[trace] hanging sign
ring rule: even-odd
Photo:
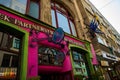
[[[59,43],[63,40],[64,36],[64,32],[62,28],[61,27],[57,28],[54,32],[52,37],[52,41],[55,43]]]

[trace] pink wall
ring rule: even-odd
[[[66,47],[62,48],[58,45],[51,42],[47,42],[49,41],[47,39],[42,41],[42,40],[37,43],[38,42],[31,42],[33,37],[37,36],[36,35],[35,33],[31,36],[29,36],[29,45],[31,44],[31,43],[35,45],[35,47],[33,48],[29,46],[28,46],[29,53],[28,54],[28,69],[27,76],[30,77],[34,76],[38,76],[38,71],[42,71],[40,72],[44,71],[49,72],[49,71],[64,72],[72,70],[72,65],[70,60],[70,56],[65,54],[69,51],[67,42],[66,41],[62,41],[62,44],[66,45],[64,46]],[[63,51],[66,56],[62,67],[50,66],[39,66],[38,63],[38,46],[39,44],[43,45],[48,46],[59,49],[59,50]],[[40,27],[42,26],[38,24],[31,21],[15,15],[2,10],[0,10],[0,15],[3,14],[8,16],[12,18],[14,18],[28,24],[35,24],[40,26]],[[65,38],[72,41],[74,45],[74,41],[75,42],[80,45],[83,46],[84,46],[84,43],[74,39],[67,36],[65,36]],[[39,32],[38,36],[36,37],[40,39],[44,38],[47,38],[46,34],[43,32]],[[26,30],[28,33],[30,30],[29,28],[25,28],[22,26],[18,26],[24,29],[22,30]],[[9,22],[11,21],[6,19],[7,22]],[[93,49],[92,47],[92,52],[95,53]],[[18,25],[17,23],[16,25]],[[21,25],[20,23],[19,25]],[[42,27],[44,27],[43,25]],[[94,60],[93,61],[94,63]]]
[[[38,53],[38,46],[40,44],[56,48],[64,52],[65,54],[65,56],[68,50],[68,46],[67,46],[65,41],[61,42],[65,45],[66,45],[64,48],[64,49],[60,47],[61,46],[55,44],[51,42],[48,42],[48,40],[43,40],[45,41],[41,41],[37,43],[38,42],[33,42],[32,43],[32,44],[36,45],[34,48],[30,48],[32,47],[28,46],[28,69],[27,76],[30,77],[34,76],[38,76],[38,70],[40,71],[44,70],[49,71],[54,71],[63,72],[68,71],[72,69],[71,65],[70,58],[69,56],[66,56],[62,67],[48,66],[38,66],[38,55],[37,57]],[[0,11],[0,15],[2,14],[8,16],[2,19],[8,22],[12,23],[11,20],[11,18],[16,19],[25,23],[30,24],[34,24],[38,25],[38,24],[31,21],[15,15],[5,11],[1,10]],[[39,40],[40,39],[48,37],[42,32],[41,31],[38,35]],[[33,36],[37,36],[34,34],[31,36],[29,36],[29,45],[31,44],[31,38],[32,40]],[[25,28],[22,26],[17,26],[19,27],[23,28],[22,29],[27,31],[28,33],[30,30],[29,28]],[[20,23],[18,24],[14,24],[17,25],[21,25]],[[39,26],[41,26],[40,24]]]
[[[91,51],[93,56],[92,60],[92,64],[97,65],[98,63],[96,56],[96,52],[95,54],[94,48],[92,44],[90,44],[91,48]]]

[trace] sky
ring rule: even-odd
[[[92,5],[96,5],[95,6],[102,14],[110,23],[117,31],[120,35],[120,0],[88,0],[92,3],[94,4]]]

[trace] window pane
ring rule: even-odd
[[[11,1],[12,0],[0,0],[0,4],[1,4],[7,7],[10,7]]]
[[[0,0],[0,4],[3,4],[5,6],[15,10],[21,13],[25,13],[26,9],[27,0]],[[19,9],[18,10],[18,8],[19,8]]]
[[[64,28],[63,29],[64,31],[70,34],[70,31],[68,23],[68,19],[64,16],[61,14],[57,12],[58,22],[58,27]]]
[[[56,21],[55,14],[54,10],[51,10],[52,20],[52,26],[56,27]]]
[[[52,65],[50,64],[55,65],[62,65],[65,57],[64,53],[52,48],[45,47],[40,47],[39,50],[38,56],[38,60],[39,64],[45,64],[50,65],[48,64]],[[45,50],[42,49],[44,48]]]
[[[99,37],[98,38],[98,42],[102,44],[104,44],[103,40]]]
[[[26,6],[27,0],[22,1],[24,0],[19,1],[21,0],[12,0],[11,5],[10,7],[15,10],[22,13],[25,13],[26,9]],[[17,8],[16,9],[16,7],[17,7]],[[23,12],[23,10],[24,10],[24,11]]]
[[[75,27],[72,21],[70,21],[71,31],[72,29],[72,34],[75,36],[77,36],[76,32]]]
[[[7,54],[4,54],[2,62],[2,65],[0,66],[5,67],[9,67],[11,55]]]
[[[39,5],[36,3],[31,1],[30,3],[30,7],[29,14],[30,15],[33,17],[38,19],[39,15]]]
[[[73,59],[76,60],[80,60],[79,56],[77,52],[73,51]]]
[[[12,58],[12,62],[11,67],[17,67],[18,65],[18,56],[17,55],[13,55]]]
[[[13,46],[14,48],[19,49],[20,47],[20,39],[16,38],[14,38],[13,42]]]

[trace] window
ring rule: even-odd
[[[87,76],[87,70],[86,67],[87,69],[86,65],[85,60],[86,62],[85,55],[75,50],[72,50],[72,55],[75,66],[75,70],[81,74]],[[77,66],[77,67],[76,68],[76,66]]]
[[[8,54],[4,54],[1,67],[9,67],[10,65],[11,57],[12,56]]]
[[[97,35],[98,42],[106,46],[108,46],[105,40],[106,39],[104,39],[101,37]]]
[[[1,51],[2,56],[1,54],[1,56],[2,60],[0,66],[0,74],[2,74],[9,73],[6,75],[0,75],[2,78],[2,80],[7,80],[5,79],[7,75],[8,80],[9,80],[13,79],[11,80],[17,80],[15,78],[17,77],[17,73],[18,67],[19,61],[18,63],[19,59],[18,61],[18,55],[17,55],[13,53],[6,52],[4,51],[5,52]],[[14,75],[9,75],[12,73]],[[1,78],[0,77],[0,79],[1,79]],[[9,79],[9,78],[10,78],[11,79]]]
[[[75,61],[79,61],[80,59],[80,57],[78,53],[73,51],[73,58]]]
[[[30,3],[29,11],[28,14],[33,17],[38,19],[39,17],[39,2],[37,1],[33,1],[31,0]]]
[[[21,13],[25,13],[26,12],[26,8],[27,0],[0,0],[0,4],[1,4],[12,9],[17,11]]]
[[[15,37],[15,36],[8,34],[9,33],[0,32],[0,48],[5,50],[16,51],[14,52],[19,52],[20,46],[20,42],[21,40],[20,39]]]
[[[38,55],[38,60],[39,64],[50,65],[62,65],[65,57],[64,53],[58,50],[47,47],[42,47],[44,46],[40,47],[39,46]]]
[[[1,67],[17,67],[18,66],[17,62],[18,64],[18,56],[17,55],[7,54],[4,53],[4,54]]]
[[[10,34],[9,32],[5,32],[5,29],[4,32],[1,30],[0,31],[0,74],[4,74],[5,75],[0,75],[0,80],[6,80],[6,78],[9,80],[16,80],[16,79],[18,76],[18,69],[20,57],[20,53],[15,51],[14,49],[10,49],[13,47],[13,41],[15,43],[14,46],[14,47],[19,48],[20,44],[18,43],[20,43],[20,39],[16,38],[15,36]],[[18,48],[17,50],[19,50]],[[12,76],[11,74],[12,72]]]
[[[72,16],[62,7],[60,5],[56,3],[51,3],[51,6],[52,10],[51,8],[52,22],[52,26],[57,27],[55,28],[59,27],[63,28],[63,29],[66,33],[71,34],[75,36],[77,36],[77,34],[75,28],[74,22]]]
[[[16,38],[14,38],[13,41],[13,48],[18,49],[20,48],[20,39]]]
[[[17,6],[15,6],[15,10],[19,10],[18,11],[21,9]]]
[[[99,43],[104,44],[103,40],[99,37],[97,38]]]

